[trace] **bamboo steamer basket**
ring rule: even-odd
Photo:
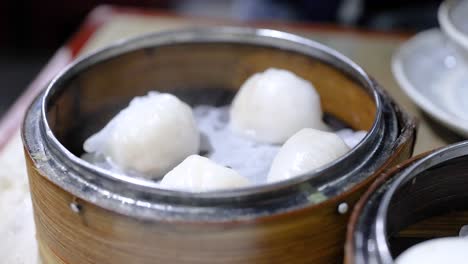
[[[462,229],[468,222],[468,195],[467,191],[468,181],[468,140],[434,151],[424,153],[396,167],[378,178],[364,195],[355,207],[350,220],[347,234],[345,263],[349,264],[360,263],[390,264],[401,253],[413,245],[423,241],[437,237],[458,236]]]
[[[341,261],[349,210],[378,174],[412,155],[416,123],[404,113],[360,67],[342,55],[318,43],[290,34],[273,30],[217,27],[153,34],[121,42],[76,61],[53,80],[45,91],[31,105],[23,125],[23,138],[41,258],[46,263],[100,263],[336,263]],[[345,156],[327,166],[296,178],[273,184],[234,190],[203,193],[187,193],[160,189],[154,182],[109,172],[79,159],[84,139],[100,128],[135,96],[144,94],[153,89],[170,92],[190,104],[226,104],[248,76],[271,67],[287,69],[312,82],[321,96],[322,107],[327,116],[357,130],[368,130],[367,136]]]

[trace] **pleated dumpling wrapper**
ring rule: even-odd
[[[271,68],[261,73],[257,73],[246,80],[233,100],[230,112],[230,123],[234,131],[252,138],[257,141],[267,143],[282,144],[290,137],[303,128],[327,129],[322,120],[322,112],[319,95],[311,83],[303,79],[289,71],[280,69]]]
[[[146,96],[136,97],[130,102],[129,106],[119,112],[103,129],[86,140],[84,144],[84,150],[89,153],[95,153],[104,155],[116,165],[125,170],[135,171],[147,178],[161,177],[188,156],[199,152],[200,137],[191,108],[186,104],[173,95],[165,93],[149,92]]]
[[[418,264],[422,263],[427,264],[463,264],[468,263],[468,239],[465,237],[446,237],[444,238],[439,238],[433,239],[419,243],[411,247],[398,256],[395,261],[396,264]]]
[[[240,175],[234,170],[220,165],[205,157],[197,155],[192,155],[188,157],[180,164],[166,174],[160,183],[163,188],[192,192],[203,192],[239,188],[249,186],[250,184],[248,179]]]
[[[307,128],[301,130],[291,137],[285,143],[280,149],[273,161],[267,178],[268,182],[274,182],[292,178],[314,170],[335,160],[347,153],[350,149],[339,136],[332,132],[321,131],[315,129]]]

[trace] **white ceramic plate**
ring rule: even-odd
[[[468,67],[451,43],[439,29],[432,29],[418,34],[400,47],[394,55],[392,62],[392,70],[397,81],[409,97],[425,112],[444,125],[464,136],[468,138]]]

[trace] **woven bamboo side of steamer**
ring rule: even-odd
[[[41,257],[44,263],[98,263],[102,264],[111,263],[115,264],[124,263],[338,263],[341,258],[348,214],[341,215],[337,213],[337,206],[344,201],[352,207],[374,178],[370,178],[340,196],[315,206],[296,211],[249,221],[219,224],[209,223],[171,223],[141,221],[103,209],[85,201],[78,199],[49,181],[35,169],[29,157],[27,161],[39,245]],[[395,154],[385,167],[389,167],[410,156],[412,151],[414,131],[408,131]],[[78,213],[69,208],[72,202],[79,204],[81,209]]]

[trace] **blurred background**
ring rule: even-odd
[[[105,1],[91,0],[77,0],[73,1],[53,0],[36,1],[32,0],[1,0],[0,5],[0,117],[15,99],[32,80],[56,50],[67,41],[77,29],[88,13],[97,5],[106,4],[156,9],[184,16],[207,17],[226,19],[245,22],[252,21],[260,21],[293,22],[335,25],[341,27],[350,27],[382,31],[415,32],[437,26],[436,14],[441,0],[300,0],[296,1],[278,0],[124,0]]]

